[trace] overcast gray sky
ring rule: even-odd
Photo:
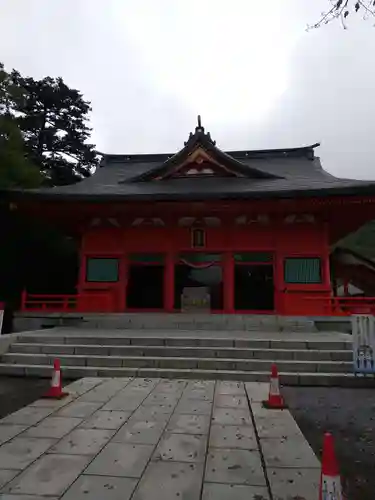
[[[23,73],[38,78],[45,76],[62,76],[68,85],[79,89],[92,104],[93,140],[100,151],[111,153],[176,152],[196,125],[196,114],[201,113],[204,125],[222,149],[255,149],[299,146],[319,142],[323,145],[315,152],[321,156],[324,168],[336,176],[375,179],[374,159],[375,155],[375,22],[352,17],[347,31],[338,22],[307,33],[305,24],[315,22],[328,4],[328,0],[6,0],[0,0],[0,57],[7,69],[16,68]]]

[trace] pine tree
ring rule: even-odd
[[[79,91],[68,87],[61,78],[55,78],[47,77],[41,80],[35,80],[30,77],[23,77],[14,69],[11,74],[11,78],[17,88],[25,90],[15,98],[14,109],[18,116],[18,122],[22,132],[30,160],[37,165],[46,178],[47,184],[52,185],[70,184],[90,175],[92,171],[98,164],[97,155],[92,144],[87,143],[91,130],[87,125],[88,115],[91,110],[89,103],[85,101]]]
[[[24,141],[17,119],[14,114],[14,103],[16,98],[20,98],[20,90],[12,81],[11,77],[4,69],[0,62],[0,189],[15,188],[27,188],[39,186],[42,181],[42,177],[37,167],[28,159]]]
[[[11,117],[5,116],[0,116],[0,189],[19,188],[31,188],[38,187],[41,183],[43,178],[39,171],[39,169],[28,160],[25,152],[23,138],[20,130],[16,122]]]

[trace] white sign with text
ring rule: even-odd
[[[375,317],[371,315],[352,315],[352,328],[353,354],[354,372],[357,373],[375,373]]]

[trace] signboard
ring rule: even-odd
[[[181,306],[182,312],[210,312],[210,295],[208,287],[185,287],[181,296]]]
[[[364,373],[362,374],[370,373],[375,374],[375,317],[371,315],[352,315],[352,330],[353,352],[354,373]]]

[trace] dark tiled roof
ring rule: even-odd
[[[101,201],[118,200],[172,200],[189,199],[193,200],[222,199],[288,198],[292,197],[338,195],[375,194],[375,182],[340,179],[329,174],[322,169],[319,158],[314,155],[314,149],[318,145],[289,149],[223,152],[218,149],[209,135],[204,133],[203,127],[197,128],[195,134],[191,134],[183,149],[176,154],[132,155],[104,155],[99,169],[90,177],[74,185],[43,189],[23,191],[20,195],[48,199],[76,199]],[[221,163],[227,163],[231,169],[237,170],[242,177],[177,178],[173,179],[151,180],[154,176],[162,174],[169,168],[185,158],[196,146],[201,146],[211,154],[220,157]]]
[[[258,169],[251,164],[244,164],[241,159],[230,154],[224,152],[217,148],[209,133],[205,133],[204,127],[201,126],[200,117],[198,117],[198,125],[195,130],[194,134],[190,134],[188,141],[184,143],[184,148],[177,153],[169,157],[162,163],[158,166],[154,167],[149,172],[138,174],[132,181],[144,181],[151,180],[165,176],[175,168],[182,164],[195,151],[200,148],[204,150],[212,159],[229,168],[230,171],[234,172],[241,177],[250,177],[253,179],[273,179],[279,176],[276,174],[271,174],[261,169]]]

